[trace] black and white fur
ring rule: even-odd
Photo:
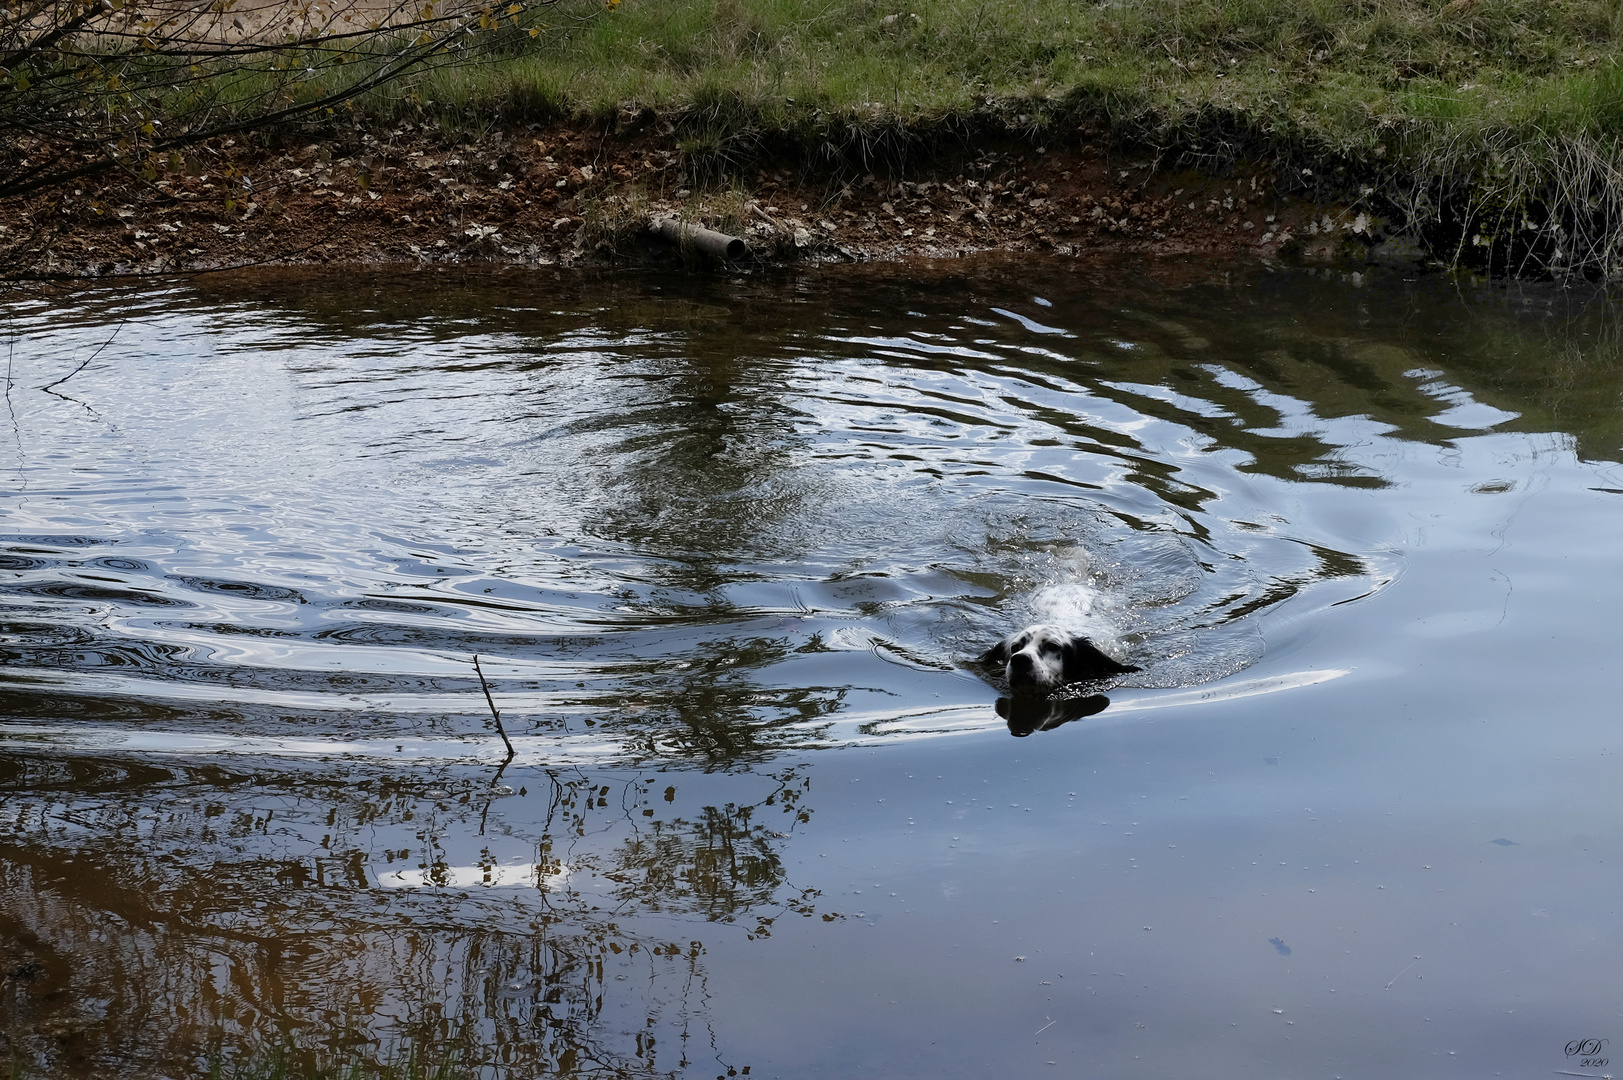
[[[1085,637],[1067,632],[1052,626],[1037,624],[1012,634],[977,658],[977,663],[987,667],[1001,667],[1008,683],[1011,694],[1046,693],[1070,682],[1097,680],[1140,671],[1138,667],[1121,664],[1103,652]]]

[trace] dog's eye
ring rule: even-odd
[[[1055,655],[1061,652],[1060,646],[1055,642],[1044,642],[1040,648],[1040,652],[1045,655]]]

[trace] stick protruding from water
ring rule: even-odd
[[[509,760],[515,755],[515,750],[505,730],[487,681],[483,674],[478,655],[474,654],[473,663],[499,735],[506,746],[507,756]]]

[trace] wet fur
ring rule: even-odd
[[[977,663],[990,668],[1001,668],[1012,694],[1046,693],[1068,683],[1097,680],[1140,671],[1138,667],[1121,664],[1100,650],[1088,638],[1039,623],[1010,635],[977,658]]]

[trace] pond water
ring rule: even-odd
[[[791,277],[445,271],[216,277],[102,288],[11,303],[0,520],[0,932],[6,1046],[22,1075],[140,1075],[453,1061],[457,1075],[1116,1077],[1603,1075],[1623,1043],[1623,633],[1623,310],[1605,296],[1551,286],[1479,286],[1382,274],[984,259],[937,266],[828,268]],[[1010,700],[972,658],[1004,634],[1037,620],[1080,631],[1142,671],[1043,701]]]

